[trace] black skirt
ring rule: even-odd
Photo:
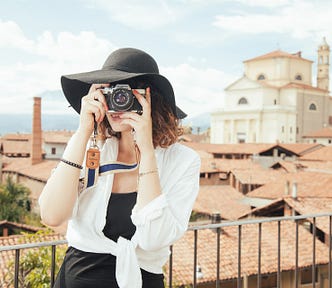
[[[110,254],[94,253],[81,251],[73,247],[69,247],[66,253],[64,261],[57,276],[54,287],[55,288],[118,288],[115,276],[116,257]],[[130,217],[132,209],[136,202],[137,192],[132,193],[112,193],[108,204],[108,208],[106,220],[106,224],[103,230],[105,236],[115,241],[121,236],[130,240],[136,229],[132,222]],[[164,288],[163,274],[155,274],[141,269],[143,284],[142,288]]]

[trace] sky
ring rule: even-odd
[[[175,92],[177,105],[190,116],[194,116],[222,108],[225,93],[224,88],[243,76],[243,61],[279,49],[291,53],[302,51],[302,57],[313,61],[313,72],[315,72],[317,60],[317,48],[325,35],[328,44],[332,45],[332,1],[326,0],[161,0],[58,0],[54,1],[40,0],[0,0],[0,114],[19,114],[32,112],[33,97],[43,95],[42,106],[43,112],[52,114],[73,113],[61,93],[60,80],[61,75],[95,70],[101,68],[108,55],[117,48],[130,47],[141,49],[152,55],[159,65],[160,73],[168,78],[172,84]]]

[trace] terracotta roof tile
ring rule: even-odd
[[[270,167],[274,169],[280,170],[281,167],[284,171],[286,171],[288,173],[294,173],[298,171],[298,169],[302,169],[303,166],[301,164],[297,163],[294,161],[280,161],[276,163],[275,163]],[[280,168],[276,168],[276,167],[280,167]]]
[[[280,178],[275,181],[266,184],[248,193],[246,197],[251,197],[269,199],[276,199],[281,198],[285,196],[286,186],[287,181],[291,184],[296,181],[297,185],[297,195],[300,197],[332,197],[332,174],[328,173],[310,172],[304,171],[300,171],[302,172],[283,174]],[[291,185],[289,189],[289,193],[291,196],[292,190]]]
[[[327,198],[319,197],[321,198],[309,197],[298,197],[295,199],[292,197],[284,197],[284,201],[290,206],[294,208],[299,214],[303,215],[307,215],[319,213],[330,213],[332,210],[332,198]],[[316,226],[325,233],[328,234],[329,232],[329,217],[316,217]],[[313,219],[311,217],[310,222],[313,222]]]
[[[201,173],[225,172],[229,172],[234,169],[250,169],[261,170],[263,169],[259,164],[255,162],[250,159],[229,159],[209,158],[201,158]]]
[[[15,134],[7,134],[0,138],[0,142],[3,146],[4,154],[15,154],[19,153],[26,154],[31,152],[31,134],[24,134],[19,133]],[[74,133],[75,132],[64,130],[60,131],[43,131],[42,135],[44,143],[49,143],[66,144]]]
[[[192,283],[193,275],[194,235],[194,231],[188,231],[183,238],[173,245],[173,274],[174,284],[188,285]],[[238,272],[238,227],[222,227],[220,245],[221,243],[220,275],[220,279],[224,280],[226,279],[237,278]],[[198,240],[197,263],[202,269],[203,277],[196,280],[200,283],[215,281],[216,277],[216,244],[217,234],[209,229],[198,231]],[[254,224],[242,225],[241,231],[242,235],[241,248],[241,271],[242,275],[255,275],[258,271],[257,257],[258,253],[258,225]],[[277,222],[262,223],[261,264],[261,274],[277,273],[278,242],[278,229]],[[291,270],[295,268],[295,223],[290,221],[281,221],[281,270]],[[312,235],[303,227],[299,225],[299,267],[306,267],[312,265]],[[328,246],[316,240],[316,264],[324,264],[328,263]]]
[[[205,152],[216,154],[245,154],[249,155],[258,154],[262,151],[264,151],[268,149],[269,148],[274,146],[274,144],[263,143],[251,143],[229,144],[221,144],[201,143],[191,142],[187,142],[183,144],[197,151],[198,150],[207,151]]]
[[[303,138],[332,138],[332,127],[325,127],[323,128],[318,130],[312,131],[304,135]]]
[[[247,184],[262,185],[275,181],[280,178],[280,177],[286,173],[280,170],[268,169],[262,169],[262,168],[258,170],[252,170],[234,169],[231,171],[235,178],[243,184]]]
[[[240,193],[235,189],[228,185],[201,185],[200,188],[199,193],[193,208],[194,211],[205,214],[210,215],[216,212],[219,212],[222,218],[230,220],[233,219],[238,219],[239,216],[245,213],[250,211],[250,206],[246,204],[241,203],[241,201],[244,197],[242,193]]]
[[[310,90],[314,90],[323,92],[327,92],[327,90],[316,87],[309,85],[301,83],[297,83],[291,82],[285,85],[280,87],[281,89],[296,88]]]
[[[280,144],[277,144],[280,146],[299,155],[303,155],[316,150],[323,148],[324,146],[320,144],[314,143],[284,143]]]
[[[244,63],[247,62],[259,60],[261,60],[273,58],[287,58],[298,59],[310,62],[314,62],[313,61],[300,57],[298,53],[290,54],[292,53],[285,52],[281,50],[276,50],[271,52],[270,52],[257,57],[256,57],[243,61]]]
[[[300,160],[309,160],[328,161],[332,161],[332,146],[326,146],[312,152],[308,153],[300,158]]]
[[[295,162],[304,167],[303,169],[307,171],[316,172],[332,172],[332,161],[314,161],[306,160],[302,161],[300,160]]]
[[[18,158],[20,159],[16,159],[6,166],[3,170],[3,172],[14,172],[46,182],[49,177],[51,173],[52,169],[54,169],[58,163],[58,161],[50,160],[44,160],[40,163],[32,165],[31,164],[31,159],[29,158]]]
[[[30,154],[31,152],[31,142],[25,141],[19,141],[5,140],[2,142],[3,152],[5,154],[15,154],[19,153],[24,154]]]
[[[73,131],[62,130],[60,131],[44,131],[43,134],[43,138],[45,143],[55,143],[66,144],[74,133]]]

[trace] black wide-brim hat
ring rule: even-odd
[[[174,114],[179,119],[184,119],[187,115],[181,109],[176,106],[174,92],[171,84],[168,79],[160,74],[158,66],[155,60],[148,54],[142,50],[131,48],[121,48],[111,53],[100,70],[61,76],[61,83],[64,94],[67,100],[77,113],[80,113],[81,105],[81,98],[88,94],[91,84],[115,83],[121,81],[128,80],[141,79],[145,82],[153,84],[165,100],[170,106]]]

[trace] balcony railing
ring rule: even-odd
[[[317,284],[315,280],[308,286],[306,285],[300,286],[299,281],[299,267],[298,263],[299,251],[299,226],[302,220],[310,221],[311,225],[312,241],[312,261],[311,265],[312,273],[312,279],[316,279],[316,247],[317,235],[316,220],[323,218],[327,219],[328,227],[327,236],[325,240],[325,244],[328,248],[328,259],[327,263],[328,269],[328,286],[323,286],[332,288],[331,268],[331,254],[332,242],[331,231],[332,213],[322,213],[317,214],[277,217],[258,219],[247,219],[235,221],[230,221],[213,224],[189,227],[187,233],[194,233],[193,241],[194,249],[192,270],[193,274],[192,282],[189,287],[198,287],[197,267],[198,235],[200,232],[207,229],[215,231],[215,256],[216,262],[215,281],[215,287],[222,287],[222,279],[220,279],[220,273],[222,268],[220,264],[221,255],[220,250],[222,238],[222,230],[227,227],[236,227],[237,231],[237,279],[235,279],[237,288],[244,287],[243,278],[241,271],[242,268],[241,263],[241,247],[243,239],[242,230],[246,225],[257,224],[257,249],[258,253],[257,258],[257,282],[256,287],[262,287],[262,275],[261,271],[262,259],[262,224],[266,223],[275,222],[278,228],[277,239],[277,278],[276,287],[281,287],[281,255],[282,253],[280,244],[282,240],[280,230],[281,223],[285,221],[293,221],[295,224],[295,262],[294,275],[295,279],[293,288],[302,287],[316,287]],[[37,243],[31,243],[0,247],[0,252],[5,251],[15,251],[15,270],[14,287],[19,288],[19,273],[20,251],[24,249],[46,247],[52,247],[50,272],[51,274],[51,288],[55,278],[55,272],[56,246],[66,244],[66,240],[59,240],[53,241]],[[169,288],[174,287],[173,280],[173,247],[171,247],[171,252],[168,264],[168,275],[167,280]]]

